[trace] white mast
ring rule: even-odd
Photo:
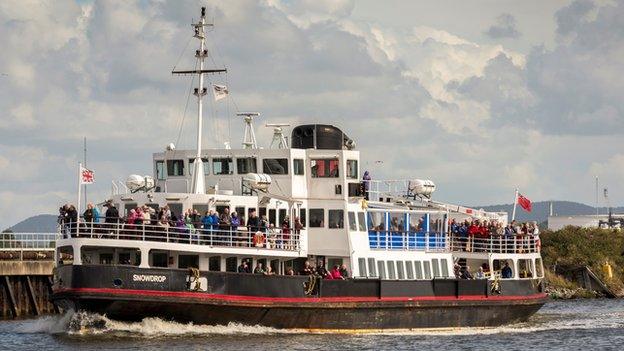
[[[264,126],[269,127],[273,127],[274,135],[273,133],[273,138],[270,145],[270,148],[273,149],[275,144],[277,147],[277,149],[287,149],[288,147],[288,143],[283,133],[283,131],[282,127],[286,127],[291,125],[289,124],[284,124],[275,123],[271,124],[267,124]]]
[[[197,74],[199,78],[198,88],[194,88],[194,95],[197,96],[198,105],[197,128],[197,148],[193,166],[193,176],[191,188],[191,193],[198,194],[205,194],[205,177],[203,169],[203,164],[201,156],[202,148],[202,97],[207,94],[207,90],[204,86],[204,73],[215,73],[226,72],[226,69],[220,69],[204,70],[204,59],[209,55],[205,47],[205,27],[213,26],[213,24],[207,24],[205,20],[205,7],[201,7],[201,17],[198,23],[191,24],[194,28],[194,37],[200,40],[200,48],[196,51],[195,55],[199,61],[199,69],[188,71],[173,71],[172,74]]]
[[[244,135],[243,146],[245,149],[256,149],[258,148],[254,130],[252,122],[254,117],[258,117],[260,113],[256,112],[241,112],[236,115],[244,117],[245,129]]]

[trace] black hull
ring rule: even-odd
[[[305,294],[303,287],[306,277],[270,277],[218,272],[202,272],[202,276],[207,278],[209,288],[207,292],[189,291],[186,287],[187,270],[138,269],[133,267],[69,266],[59,268],[53,299],[62,307],[99,313],[117,320],[136,321],[149,317],[200,324],[225,325],[231,322],[280,328],[350,330],[359,329],[377,330],[382,329],[478,327],[489,327],[525,321],[545,303],[547,297],[541,292],[542,284],[536,280],[501,281],[500,292],[492,292],[491,282],[447,279],[428,281],[387,281],[371,280],[321,281],[311,296]],[[108,278],[128,280],[135,274],[167,275],[165,282],[146,282],[128,283],[116,288]]]

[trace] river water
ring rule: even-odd
[[[124,323],[110,320],[103,316],[82,313],[71,315],[51,316],[35,319],[11,321],[0,321],[0,350],[76,350],[80,349],[119,350],[137,349],[146,350],[203,350],[207,349],[224,350],[244,350],[287,349],[312,350],[396,350],[435,349],[447,351],[456,349],[499,350],[624,350],[624,300],[595,299],[591,300],[553,301],[546,304],[529,322],[497,328],[467,328],[447,330],[422,330],[366,334],[309,333],[300,331],[283,331],[263,327],[234,325],[210,327],[166,322],[159,319],[147,319],[137,323]]]

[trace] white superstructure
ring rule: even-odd
[[[88,223],[77,229],[66,230],[57,244],[59,260],[70,257],[76,265],[104,263],[128,264],[143,267],[198,268],[202,270],[233,271],[244,259],[251,263],[262,262],[283,275],[289,266],[297,270],[307,259],[330,266],[345,264],[353,277],[379,277],[383,279],[425,279],[454,277],[454,264],[491,267],[491,279],[505,262],[511,262],[515,278],[543,276],[538,241],[534,238],[500,238],[472,239],[467,243],[449,234],[449,221],[477,218],[507,224],[507,213],[492,213],[437,201],[432,198],[436,186],[431,180],[376,180],[363,177],[362,163],[354,142],[335,126],[315,124],[298,126],[292,129],[290,141],[283,135],[285,124],[268,124],[276,129],[269,149],[256,140],[252,122],[258,113],[239,113],[245,121],[245,137],[240,148],[202,149],[202,98],[207,92],[203,82],[203,74],[225,72],[225,70],[205,70],[203,64],[206,55],[204,29],[207,25],[204,12],[193,28],[201,46],[196,52],[200,69],[173,73],[198,75],[199,86],[194,90],[197,97],[197,149],[181,151],[171,144],[166,151],[153,154],[153,178],[133,175],[127,182],[129,188],[113,181],[113,193],[107,201],[117,208],[121,217],[130,216],[130,211],[139,207],[150,207],[154,217],[165,205],[174,216],[182,219],[189,210],[204,215],[208,212],[235,212],[246,220],[238,227],[204,225],[196,219],[192,225],[177,227],[175,223],[158,223],[160,218],[152,218],[139,223]],[[246,224],[252,211],[267,221],[267,226],[250,226]]]

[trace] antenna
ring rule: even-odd
[[[265,124],[266,127],[273,127],[274,135],[273,133],[273,138],[270,145],[270,148],[274,148],[274,145],[277,144],[277,149],[286,149],[289,147],[286,139],[283,133],[283,131],[282,127],[287,127],[291,125],[289,124],[269,123],[271,124]]]
[[[194,30],[194,37],[200,40],[200,48],[195,52],[195,56],[199,61],[199,69],[195,70],[171,71],[175,75],[182,75],[197,74],[199,78],[198,88],[194,88],[194,95],[197,96],[198,109],[197,124],[197,145],[196,156],[193,165],[194,169],[192,183],[192,193],[197,194],[205,194],[205,181],[203,169],[203,163],[201,158],[202,144],[202,99],[207,93],[207,88],[203,87],[204,81],[204,74],[227,72],[227,69],[204,69],[204,60],[208,55],[208,51],[204,48],[206,47],[205,38],[205,28],[214,26],[205,22],[205,17],[206,7],[201,7],[201,19],[196,23],[191,24]]]
[[[253,119],[261,114],[257,112],[241,112],[236,114],[238,116],[242,116],[245,124],[245,129],[244,134],[243,145],[244,149],[256,149],[258,148],[255,134],[253,126]]]

